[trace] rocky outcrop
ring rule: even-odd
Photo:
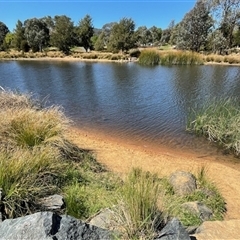
[[[70,216],[64,215],[58,215],[51,212],[40,212],[34,214],[14,219],[8,219],[4,221],[0,224],[0,239],[3,240],[27,239],[42,240],[48,240],[52,239],[57,240],[75,239],[82,240],[88,240],[113,239],[110,232],[106,230],[88,224],[74,218]]]
[[[196,179],[193,174],[189,173],[190,172],[177,171],[170,175],[169,181],[173,188],[175,194],[182,196],[187,194],[191,194],[193,192],[197,189]]]

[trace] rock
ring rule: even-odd
[[[182,196],[194,192],[197,188],[196,182],[196,178],[190,173],[188,172],[178,171],[172,174],[171,175],[169,179],[170,183],[173,187],[175,194]]]
[[[105,229],[111,229],[113,224],[114,212],[107,208],[103,210],[92,218],[91,219],[89,222],[89,224]]]
[[[192,235],[194,237],[198,240],[204,240],[208,239],[215,240],[235,240],[240,239],[240,220],[229,220],[227,221],[207,221],[202,223],[200,227],[196,230],[196,234]]]
[[[48,211],[49,210],[53,210],[62,209],[64,205],[63,197],[60,195],[54,194],[56,195],[53,195],[43,198],[40,199],[38,203],[40,204],[42,208]]]
[[[196,201],[192,202],[187,202],[183,204],[182,203],[182,207],[196,215],[203,221],[205,221],[210,220],[213,214],[212,210],[210,209],[204,204],[200,202]]]
[[[64,215],[58,215],[51,212],[40,212],[34,214],[14,219],[8,219],[4,221],[0,224],[0,240],[7,240],[23,239],[46,240],[53,239],[62,240],[72,239],[87,240],[112,239],[111,233],[108,231],[88,224],[74,218],[70,216]]]
[[[155,239],[158,240],[191,240],[191,237],[190,239],[189,235],[180,222],[177,218],[174,218],[169,222],[167,224],[161,231]]]

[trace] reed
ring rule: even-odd
[[[190,113],[189,118],[187,125],[187,130],[195,133],[198,135],[202,135],[206,137],[210,141],[218,143],[221,146],[228,151],[232,151],[234,153],[238,156],[240,155],[240,107],[238,99],[230,98],[219,99],[215,99],[212,101],[207,103],[199,110],[194,110]]]
[[[157,51],[153,50],[143,50],[140,55],[139,60],[139,64],[143,65],[150,66],[158,65],[159,63],[159,53]]]
[[[204,63],[202,55],[197,53],[184,51],[166,51],[164,52],[160,52],[160,64],[165,65],[200,65]]]

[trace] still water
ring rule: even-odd
[[[190,149],[204,153],[204,151],[214,151],[207,141],[186,132],[185,128],[188,114],[191,109],[199,107],[205,102],[213,98],[231,96],[239,97],[240,89],[240,67],[234,66],[168,66],[144,67],[134,63],[97,63],[54,61],[1,61],[0,66],[0,86],[6,89],[17,90],[34,94],[38,98],[46,98],[49,105],[55,104],[63,106],[65,112],[76,124],[80,128],[89,128],[101,131],[113,136],[124,139],[135,144],[140,144],[144,146],[161,144],[180,149]]]

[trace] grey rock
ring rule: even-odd
[[[51,239],[64,240],[72,239],[87,240],[112,239],[111,233],[106,230],[88,224],[69,216],[64,215],[60,216],[51,212],[40,212],[34,214],[14,219],[8,219],[4,221],[0,225],[0,239],[3,240],[18,240],[16,239],[27,240],[31,239],[38,240],[47,240]]]
[[[61,195],[55,194],[44,198],[41,198],[38,203],[39,204],[40,204],[43,209],[48,210],[55,210],[63,208],[64,204],[63,197]]]
[[[191,239],[189,235],[180,222],[177,218],[173,218],[172,220],[168,222],[166,226],[161,230],[160,234],[158,234],[157,238],[154,239],[159,240],[191,240]]]
[[[91,219],[89,222],[89,224],[105,229],[111,229],[113,225],[114,213],[114,212],[107,208],[103,210],[93,217]]]
[[[197,189],[196,178],[190,173],[188,172],[179,171],[172,173],[169,179],[170,183],[173,187],[175,194],[182,196],[193,192]]]
[[[194,214],[195,214],[203,221],[205,221],[210,220],[213,214],[212,210],[209,208],[204,204],[200,202],[196,201],[192,202],[187,202],[183,204],[182,203],[182,207],[186,209]]]

